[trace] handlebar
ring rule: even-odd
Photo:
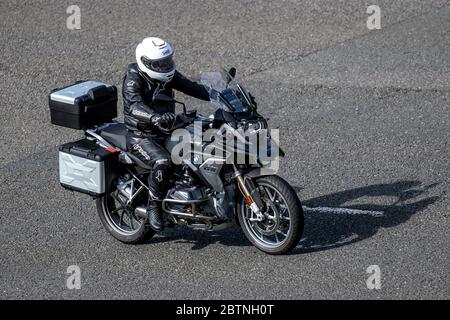
[[[171,128],[164,128],[160,126],[158,128],[159,131],[165,134],[170,134],[174,131],[178,129],[183,128],[195,121],[196,115],[196,111],[191,111],[187,112],[183,112],[182,114],[177,114],[176,117],[175,121],[172,126]]]

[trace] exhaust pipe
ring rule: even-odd
[[[147,212],[147,208],[144,206],[140,206],[135,208],[135,215],[141,218],[146,219],[148,216]]]

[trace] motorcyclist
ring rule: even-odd
[[[161,202],[169,186],[167,184],[171,163],[169,154],[162,145],[166,138],[159,128],[170,128],[175,120],[175,107],[173,103],[158,104],[154,102],[154,96],[160,92],[173,98],[173,89],[178,90],[186,94],[205,101],[209,101],[209,95],[204,86],[188,79],[177,71],[173,59],[173,50],[170,44],[159,38],[151,37],[143,40],[136,48],[136,63],[130,64],[127,68],[123,84],[124,119],[128,129],[127,142],[128,150],[151,168],[148,180],[150,192],[148,207],[147,211],[150,225],[155,231],[161,231],[164,227],[164,222],[162,216]]]

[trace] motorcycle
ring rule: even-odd
[[[276,170],[261,159],[259,150],[264,146],[272,162],[285,154],[271,137],[266,119],[258,113],[258,107],[252,95],[241,85],[236,82],[236,71],[233,67],[229,72],[204,72],[200,80],[210,94],[211,101],[216,108],[215,112],[209,117],[199,114],[195,110],[187,111],[185,104],[163,94],[157,94],[154,98],[155,103],[175,103],[183,107],[172,128],[160,128],[167,136],[165,147],[174,161],[169,190],[161,203],[166,227],[187,226],[196,230],[221,230],[237,224],[246,237],[255,247],[268,254],[284,254],[295,248],[302,236],[304,219],[301,203],[296,193],[287,181],[276,174]],[[99,108],[106,108],[104,103],[88,103],[109,95],[109,101],[115,102],[114,94],[118,90],[112,86],[84,82],[66,89],[53,91],[50,98],[53,123],[83,130],[85,139],[60,146],[60,182],[63,187],[70,190],[90,194],[95,198],[98,214],[104,226],[113,237],[125,243],[134,244],[145,242],[156,233],[148,226],[147,205],[150,193],[147,183],[147,176],[151,168],[127,150],[126,143],[127,128],[124,123],[117,121],[106,121],[116,116],[116,112],[110,112],[107,118]],[[84,101],[84,108],[79,108],[82,120],[75,123],[60,114],[63,101],[67,104],[70,95],[70,107],[83,105],[80,101]],[[207,131],[212,131],[209,139],[202,139]],[[98,111],[88,111],[87,106],[93,106]]]

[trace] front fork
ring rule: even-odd
[[[263,221],[265,217],[264,216],[261,211],[262,206],[262,202],[258,194],[256,189],[253,185],[253,183],[246,184],[246,179],[235,165],[233,165],[234,173],[234,177],[236,180],[240,190],[242,193],[247,204],[251,210],[252,215],[249,220],[253,222],[255,221],[258,222]]]

